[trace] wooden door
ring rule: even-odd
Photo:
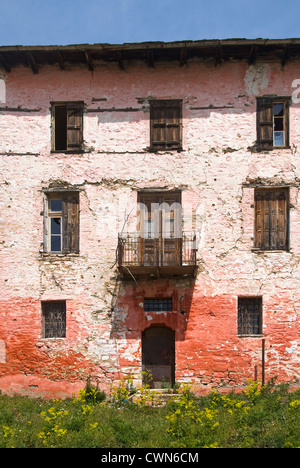
[[[146,266],[152,265],[159,266],[181,265],[182,227],[181,192],[172,192],[148,193],[141,193],[139,197],[139,230],[141,234],[141,248],[140,255],[141,263]]]

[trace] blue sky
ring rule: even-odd
[[[0,45],[59,45],[87,43],[111,43],[213,39],[238,38],[288,38],[300,36],[299,16],[300,6],[299,0],[222,0],[80,0],[0,0]]]

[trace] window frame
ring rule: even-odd
[[[263,301],[262,296],[239,296],[237,303],[237,335],[243,337],[248,336],[259,337],[263,335]],[[257,318],[250,317],[250,306],[254,306],[256,308]],[[258,320],[258,330],[256,334],[254,327],[257,326],[253,323]],[[248,314],[247,321],[242,314]],[[245,330],[247,325],[251,330]],[[244,311],[246,307],[248,310]],[[254,328],[250,328],[251,325]],[[248,322],[246,326],[246,321]]]
[[[173,312],[173,298],[171,297],[146,297],[148,298],[144,298],[144,312]],[[155,303],[158,303],[158,308],[155,308]],[[146,301],[149,301],[147,306]],[[166,307],[162,306],[166,305]]]
[[[79,191],[73,190],[66,191],[45,191],[44,194],[44,212],[43,210],[44,220],[43,251],[45,254],[54,255],[79,254],[80,250],[80,200]],[[51,251],[51,218],[61,218],[61,251]],[[62,200],[62,211],[55,211],[51,210],[51,200]]]
[[[48,244],[47,248],[49,253],[62,253],[63,247],[63,234],[64,236],[63,227],[63,197],[59,197],[59,196],[55,194],[54,196],[48,197],[48,230],[49,234],[48,239]],[[60,240],[60,250],[52,250],[51,245],[52,247],[52,237],[58,237],[58,234],[54,233],[52,233],[52,219],[57,219],[55,218],[60,219],[60,236],[59,234]],[[55,200],[60,201],[61,201],[62,209],[58,211],[52,210],[51,207],[51,202]]]
[[[265,151],[285,149],[290,148],[290,110],[291,96],[264,96],[256,98],[257,102],[257,147],[258,151]],[[284,137],[284,145],[275,145],[275,125],[274,106],[277,104],[283,104],[284,113],[283,117]],[[272,139],[263,139],[262,135],[264,126],[268,130],[270,131],[272,126]],[[263,120],[263,112],[270,112],[269,120]]]
[[[150,102],[150,152],[167,151],[182,151],[182,99],[152,99]],[[168,140],[167,135],[167,130],[171,128],[178,128],[177,140]],[[164,137],[156,140],[157,134],[157,128],[163,129]],[[167,116],[168,113],[172,115],[172,108],[174,111],[174,117]],[[169,123],[168,119],[174,121]]]
[[[42,318],[42,339],[66,339],[67,335],[67,307],[66,300],[49,300],[41,302]],[[51,312],[51,306],[57,306],[59,305],[58,309],[58,313],[61,313],[60,321],[58,321],[55,323],[51,333],[51,317],[49,321],[46,316],[48,314],[53,314],[53,309]],[[53,329],[57,331],[61,326],[62,334],[54,334]],[[46,325],[48,321],[50,325]]]
[[[290,247],[290,241],[289,237],[290,231],[290,218],[289,213],[290,209],[289,204],[289,187],[256,187],[254,191],[255,210],[254,231],[254,251],[267,251],[271,252],[277,251],[288,252]],[[274,229],[273,210],[272,203],[275,201],[277,205],[276,209],[277,213],[276,224],[277,230]],[[284,237],[285,241],[283,247],[279,246],[280,240],[280,231],[284,233]],[[280,214],[281,207],[280,209],[279,202],[283,200],[285,203],[284,212]],[[279,216],[284,216],[284,222],[283,229],[280,230],[280,225]],[[263,203],[263,213],[259,214],[260,209],[259,208],[258,202]],[[274,238],[271,237],[274,232],[276,233],[276,245],[273,247]],[[263,218],[259,223],[259,216]],[[266,220],[269,215],[268,226]],[[264,236],[264,242],[261,241],[261,246],[260,241]],[[268,206],[265,209],[266,201]],[[266,236],[267,231],[268,233],[267,240]]]
[[[56,153],[83,153],[83,120],[84,101],[57,101],[55,102],[51,102],[51,130],[52,128],[51,137],[51,152]],[[62,149],[57,149],[56,140],[56,109],[59,108],[66,107],[66,148]],[[72,111],[77,110],[78,112],[79,125],[69,123],[70,115]],[[77,130],[79,134],[79,141],[75,143],[74,142],[70,143],[68,141],[72,131],[76,131]]]

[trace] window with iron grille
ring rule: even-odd
[[[146,312],[150,312],[155,311],[153,312],[168,311],[173,311],[172,298],[145,298],[144,303],[144,309]]]
[[[66,301],[48,301],[42,303],[43,325],[43,338],[66,338]]]
[[[262,297],[248,297],[246,298],[238,298],[238,335],[258,335],[262,334]]]

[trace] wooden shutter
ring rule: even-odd
[[[273,148],[273,98],[257,98],[257,142],[259,149],[265,150],[269,150]]]
[[[141,233],[139,254],[140,264],[147,266],[152,265],[158,265],[158,255],[159,251],[158,247],[160,226],[159,221],[159,198],[154,194],[139,194],[140,221],[139,232]],[[150,232],[146,229],[147,225],[152,228]]]
[[[62,248],[63,253],[79,253],[79,194],[76,192],[70,193],[63,196],[63,250]]]
[[[172,192],[144,193],[139,193],[140,213],[140,223],[139,227],[142,234],[141,237],[139,258],[142,265],[163,265],[168,266],[181,264],[182,248],[182,223],[181,200],[181,192]],[[148,219],[152,224],[152,237],[147,236],[144,230],[145,223]],[[142,209],[147,206],[147,211]]]
[[[168,266],[175,265],[181,265],[182,243],[182,221],[181,198],[181,192],[175,192],[173,193],[165,194],[162,198],[162,221],[161,219],[162,227],[162,237],[161,241],[162,245],[161,252],[161,263]]]
[[[77,151],[82,149],[83,137],[83,103],[68,103],[67,106],[67,150],[73,150]]]
[[[262,250],[288,250],[288,190],[284,189],[279,189],[277,190],[258,190],[255,197],[255,247]]]
[[[272,193],[270,202],[271,222],[271,226],[270,239],[271,249],[280,250],[286,250],[288,247],[288,211],[287,207],[288,201],[287,190],[275,191],[277,192]]]
[[[259,249],[263,249],[268,250],[270,249],[270,241],[269,243],[270,235],[270,227],[269,204],[269,194],[264,191],[262,192],[258,192],[255,197],[256,219],[256,225],[255,232],[256,230],[255,243],[255,247]]]
[[[290,111],[290,106],[291,100],[288,96],[285,100],[284,105],[284,118],[285,136],[285,147],[289,147],[290,145],[290,127],[289,123],[290,117],[289,119]]]
[[[48,210],[48,206],[49,206],[48,202],[48,198],[46,194],[43,194],[43,250],[45,253],[49,251],[49,229]]]
[[[150,112],[151,128],[150,132],[151,148],[155,150],[173,149],[177,150],[181,149],[182,143],[181,129],[182,125],[182,101],[178,100],[160,100],[151,102]]]

